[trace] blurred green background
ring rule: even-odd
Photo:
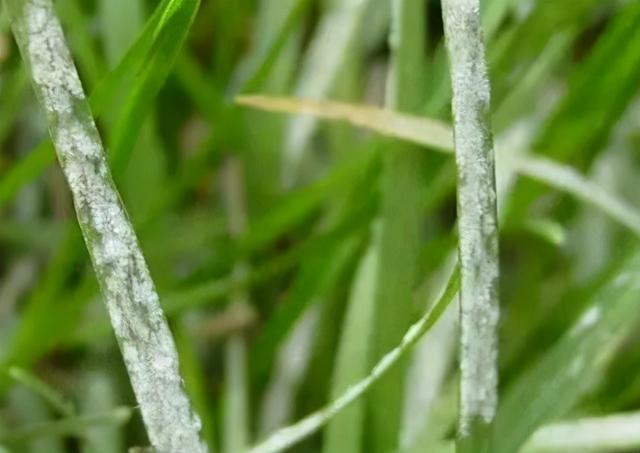
[[[438,295],[456,253],[454,159],[428,149],[340,123],[259,111],[234,104],[236,95],[257,93],[375,105],[450,123],[450,88],[438,0],[190,0],[157,2],[138,0],[55,0],[55,4],[110,157],[115,180],[137,232],[177,342],[186,388],[203,422],[203,435],[211,450],[234,453],[326,404],[365,376]],[[633,0],[483,0],[481,9],[492,90],[493,127],[497,148],[505,155],[528,151],[568,164],[623,204],[633,219],[622,226],[597,208],[541,183],[499,177],[501,237],[500,406],[495,436],[504,440],[496,451],[516,452],[539,426],[560,420],[634,412],[640,404],[640,346],[638,339],[640,268],[631,257],[638,248],[638,189],[640,166],[640,2]],[[69,192],[46,139],[46,126],[4,15],[0,27],[0,452],[119,452],[148,443],[75,219]],[[453,304],[417,347],[366,394],[317,433],[288,451],[341,453],[450,451],[456,427],[456,313]],[[596,451],[639,451],[640,438],[623,445],[590,445]],[[574,447],[526,447],[548,451],[588,451],[577,437]],[[170,3],[177,11],[163,27],[156,29],[160,14]]]

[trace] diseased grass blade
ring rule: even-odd
[[[327,406],[313,413],[292,425],[278,430],[263,441],[250,449],[248,453],[274,453],[289,448],[314,433],[357,400],[371,388],[387,371],[395,366],[415,345],[422,336],[436,323],[451,301],[457,294],[459,286],[459,271],[456,267],[441,295],[431,309],[407,330],[400,343],[381,358],[366,377],[350,387],[337,398],[331,401]]]
[[[200,422],[192,411],[181,382],[175,345],[134,231],[110,174],[101,140],[52,3],[48,0],[5,0],[3,4],[12,18],[12,28],[38,98],[46,114],[49,128],[61,166],[71,190],[78,219],[123,355],[151,442],[159,450],[172,451],[185,448],[195,452],[206,451],[199,438]]]
[[[640,253],[635,252],[615,268],[607,282],[594,294],[582,315],[570,330],[538,361],[506,390],[496,418],[494,441],[494,452],[501,453],[517,451],[532,433],[541,425],[565,415],[598,380],[615,350],[639,319],[638,301],[640,297]]]
[[[452,130],[444,123],[428,119],[372,107],[329,101],[310,101],[291,98],[274,98],[263,96],[238,97],[238,103],[271,111],[313,115],[325,119],[347,121],[352,124],[385,135],[421,144],[431,149],[449,153],[453,153]],[[571,167],[551,160],[526,154],[518,156],[505,155],[510,150],[498,150],[499,156],[504,155],[506,160],[512,160],[513,171],[546,184],[556,189],[567,193],[598,208],[620,224],[628,228],[636,234],[640,234],[640,212],[629,203],[615,196],[583,176]]]
[[[492,427],[497,405],[498,353],[497,329],[500,309],[498,289],[499,277],[498,232],[494,153],[490,119],[490,88],[480,23],[479,0],[443,0],[444,33],[450,64],[451,81],[453,93],[454,140],[458,179],[457,195],[458,245],[461,273],[460,298],[460,338],[459,343],[460,391],[458,435],[456,450],[460,452],[492,452],[490,431]]]
[[[118,93],[132,80],[141,67],[146,65],[147,55],[154,42],[153,34],[160,16],[168,5],[169,0],[163,0],[147,23],[144,29],[139,37],[119,63],[117,67],[98,83],[91,94],[90,100],[91,108],[95,118],[100,118],[115,99],[119,99]],[[15,164],[0,178],[0,206],[4,205],[15,196],[19,189],[32,181],[54,162],[54,154],[51,142],[47,139],[40,143],[36,148]]]
[[[79,0],[59,0],[56,4],[56,9],[60,16],[61,23],[67,31],[67,37],[72,52],[75,56],[82,79],[86,87],[92,89],[105,72],[105,65],[95,45],[95,40],[92,35],[89,28],[89,16],[85,13]]]

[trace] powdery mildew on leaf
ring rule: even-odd
[[[160,452],[205,452],[206,448],[199,439],[200,421],[192,411],[179,373],[178,358],[174,342],[134,231],[112,181],[99,135],[92,117],[51,0],[10,1],[8,10],[13,16],[14,31],[24,57],[30,68],[36,92],[46,111],[51,135],[63,170],[72,192],[77,215],[124,359],[152,445]]]
[[[458,211],[461,276],[460,304],[461,308],[460,380],[460,431],[463,437],[467,435],[473,421],[478,419],[490,424],[495,416],[497,401],[497,350],[496,329],[499,317],[498,292],[498,242],[493,144],[489,124],[490,90],[487,73],[484,48],[480,27],[479,0],[443,0],[443,13],[446,43],[450,61],[453,93],[454,139],[458,172]]]

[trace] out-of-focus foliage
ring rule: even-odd
[[[391,2],[343,0],[214,0],[190,1],[60,0],[55,3],[114,168],[116,182],[133,221],[176,338],[187,389],[204,424],[203,435],[211,450],[226,451],[246,432],[250,445],[330,402],[368,374],[381,356],[400,342],[404,330],[423,315],[444,284],[455,248],[455,172],[451,158],[425,146],[403,143],[390,120],[382,135],[349,124],[255,110],[233,103],[236,95],[302,96],[386,107],[450,123],[450,88],[438,0],[401,0],[409,14],[391,33]],[[484,0],[482,10],[492,89],[492,109],[498,156],[501,272],[500,405],[494,437],[501,452],[516,451],[538,428],[549,423],[637,410],[640,404],[637,277],[637,224],[640,135],[640,3],[636,1]],[[118,452],[148,444],[76,223],[69,194],[46,137],[46,124],[32,93],[5,17],[0,22],[0,452]],[[381,382],[320,430],[289,449],[293,452],[449,451],[456,427],[455,307],[450,307],[416,347]],[[516,164],[524,151],[554,160],[556,169],[571,167],[591,182],[579,194],[563,187],[562,175],[525,179]],[[247,229],[235,230],[228,185],[240,184]],[[246,359],[245,387],[229,380],[231,364]],[[631,213],[619,223],[605,205],[613,199]],[[230,160],[240,164],[233,184],[224,174]],[[244,427],[227,423],[227,416],[244,412]],[[229,348],[229,338],[241,339],[247,350]],[[247,401],[240,412],[229,404]],[[526,449],[535,451],[535,436]]]

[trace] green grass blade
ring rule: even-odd
[[[62,415],[68,417],[72,417],[75,413],[75,409],[72,403],[50,386],[39,378],[26,370],[16,367],[10,367],[8,373],[11,378],[20,383],[32,391],[38,394]]]
[[[394,148],[383,154],[383,168],[381,176],[381,203],[379,215],[381,231],[378,253],[378,275],[376,279],[374,329],[376,333],[372,338],[370,364],[374,363],[399,341],[405,331],[415,318],[415,308],[412,304],[411,293],[418,279],[418,265],[421,235],[422,216],[420,194],[425,183],[421,169],[425,163],[423,150],[413,144],[393,143],[388,146]],[[420,0],[394,0],[391,4],[391,27],[389,41],[391,48],[391,64],[387,78],[386,104],[389,108],[412,113],[419,109],[424,93],[424,45],[426,30],[424,20],[425,3]],[[369,442],[364,448],[373,452],[385,452],[398,447],[407,361],[397,366],[381,379],[368,396],[368,413],[370,421]]]
[[[170,2],[154,33],[154,43],[144,65],[136,76],[135,83],[127,100],[123,110],[115,127],[111,141],[110,164],[113,172],[117,175],[124,170],[128,162],[140,130],[148,112],[152,105],[156,95],[170,73],[173,65],[189,31],[200,5],[200,0],[175,0]]]
[[[340,2],[330,2],[328,10],[323,16],[313,37],[302,65],[302,71],[296,84],[295,93],[300,97],[319,99],[328,96],[343,66],[347,61],[349,53],[353,51],[364,14],[370,0],[348,0]],[[282,174],[285,185],[292,185],[296,183],[302,159],[312,134],[315,128],[315,121],[310,118],[293,118],[289,124],[287,133]]]
[[[247,93],[254,92],[262,88],[281,53],[297,26],[302,15],[310,5],[311,0],[291,0],[285,3],[286,7],[282,13],[283,17],[278,27],[276,32],[271,34],[270,39],[265,43],[258,43],[255,53],[250,56],[247,64],[248,68],[245,71],[249,76],[247,80],[241,83],[240,93]]]
[[[565,415],[596,382],[614,351],[638,320],[638,302],[640,295],[640,254],[636,251],[618,267],[605,284],[597,291],[576,323],[546,354],[506,390],[496,419],[494,441],[495,453],[515,452],[540,425]]]
[[[549,453],[554,452],[558,453],[570,451],[631,451],[640,448],[640,412],[631,412],[597,417],[566,421],[544,426],[536,431],[522,449],[522,453]]]
[[[7,433],[0,433],[0,442],[11,443],[20,442],[34,438],[52,436],[58,436],[62,437],[71,435],[75,436],[82,435],[84,431],[96,425],[109,424],[121,425],[127,423],[132,415],[132,409],[128,407],[120,407],[111,411],[94,414],[82,415],[49,422],[35,423],[31,425],[19,428]]]
[[[350,295],[347,310],[343,324],[339,348],[332,377],[331,399],[335,400],[351,386],[366,377],[369,361],[370,344],[373,333],[373,319],[375,307],[375,282],[378,272],[378,250],[379,232],[374,231],[370,244],[359,264]],[[357,401],[333,418],[326,426],[322,452],[327,453],[358,452],[362,451],[365,406],[363,401]]]
[[[407,330],[400,343],[381,358],[366,377],[355,384],[323,408],[313,413],[292,425],[277,431],[260,443],[250,449],[248,453],[274,453],[289,448],[321,428],[343,410],[357,400],[364,394],[383,376],[410,352],[420,338],[433,326],[444,312],[451,301],[457,294],[459,286],[459,271],[456,267],[442,294],[430,310]]]
[[[100,0],[98,6],[104,52],[109,67],[115,67],[135,40],[139,31],[139,27],[143,20],[143,6],[141,0],[117,0],[113,1],[107,0]],[[170,8],[168,5],[164,12],[165,16]]]
[[[249,443],[250,437],[250,426],[249,417],[250,409],[248,391],[247,340],[241,331],[232,335],[225,344],[225,380],[226,388],[225,401],[223,449],[226,453],[233,453],[245,450]],[[223,190],[230,234],[231,238],[237,238],[247,231],[249,221],[246,206],[245,182],[244,169],[241,161],[233,157],[228,160],[223,170]],[[249,295],[245,290],[237,289],[230,294],[231,309],[247,310],[250,303]],[[235,263],[231,276],[237,280],[242,279],[250,270],[246,261],[241,260]]]

